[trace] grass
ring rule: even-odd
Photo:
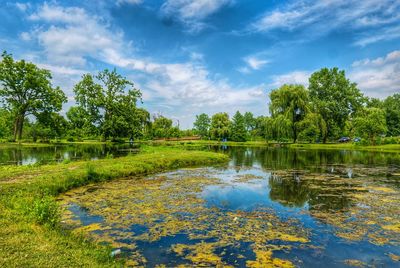
[[[165,170],[198,165],[208,165],[227,162],[228,157],[222,154],[200,151],[189,151],[160,147],[155,148],[145,147],[140,154],[121,158],[74,162],[69,163],[38,166],[6,166],[0,167],[0,267],[106,267],[121,266],[123,261],[110,257],[111,249],[106,246],[96,244],[83,237],[78,236],[60,227],[59,218],[59,208],[56,201],[58,195],[73,188],[88,184],[124,177],[130,177],[140,176]]]

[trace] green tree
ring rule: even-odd
[[[270,96],[271,103],[270,106],[270,111],[273,118],[276,118],[280,115],[290,122],[291,134],[294,144],[297,140],[298,134],[298,123],[304,118],[306,114],[309,109],[309,99],[307,90],[301,85],[286,85],[286,84],[278,89],[271,91]],[[279,124],[279,121],[275,122]]]
[[[255,129],[256,127],[256,119],[252,113],[250,112],[245,112],[244,116],[244,120],[246,131],[249,133]]]
[[[12,131],[13,125],[12,123],[13,119],[12,115],[8,110],[0,108],[0,138],[8,138],[12,136]]]
[[[322,68],[322,69],[312,74],[309,80],[309,92],[311,100],[317,113],[321,115],[326,124],[327,131],[323,138],[325,144],[328,138],[334,138],[338,135],[343,132],[347,121],[351,115],[352,115],[360,109],[365,101],[365,99],[363,95],[357,87],[356,83],[352,83],[345,75],[345,71],[334,68],[330,69],[326,68]]]
[[[242,142],[246,141],[247,132],[246,131],[245,119],[243,115],[238,111],[237,111],[233,117],[232,119],[232,123],[230,125],[230,131],[231,135],[230,136],[232,141]]]
[[[98,128],[101,135],[106,139],[109,137],[116,138],[123,135],[129,135],[126,131],[129,127],[131,122],[136,120],[137,116],[137,102],[141,97],[141,93],[139,89],[134,88],[134,84],[116,72],[116,70],[110,71],[106,69],[100,72],[95,76],[88,74],[83,75],[82,79],[74,88],[78,105],[84,110],[88,117],[90,123]]]
[[[368,139],[374,146],[376,141],[376,137],[379,135],[384,135],[387,130],[385,114],[384,110],[377,108],[365,108],[358,113],[354,120],[354,124],[356,132],[360,136]]]
[[[384,108],[386,112],[386,120],[388,131],[387,135],[392,136],[400,136],[400,94],[398,93],[388,97],[384,100]]]
[[[217,113],[212,116],[211,123],[210,132],[212,139],[216,139],[217,140],[227,138],[229,137],[229,133],[230,125],[229,115],[226,113]]]
[[[300,131],[299,134],[299,139],[304,141],[313,142],[322,138],[326,133],[326,125],[324,120],[323,120],[321,115],[314,113],[307,113],[305,117],[302,121],[300,121],[298,126]]]
[[[12,113],[14,118],[14,140],[21,140],[25,118],[29,115],[35,116],[40,113],[45,112],[53,112],[61,110],[62,104],[66,101],[66,97],[62,90],[58,87],[53,87],[51,83],[52,76],[48,70],[40,69],[34,64],[23,60],[15,61],[11,55],[3,51],[0,66],[0,96],[4,104],[4,107]]]
[[[209,133],[211,120],[209,116],[207,114],[203,113],[199,115],[196,115],[196,120],[194,123],[194,129],[196,132],[202,139],[207,138],[209,137]]]
[[[154,121],[152,125],[153,135],[156,138],[167,138],[171,137],[171,133],[172,133],[176,130],[171,130],[172,128],[172,120],[161,115],[154,117]]]

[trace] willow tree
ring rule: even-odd
[[[228,137],[230,133],[230,124],[229,115],[226,113],[217,113],[212,116],[211,123],[210,132],[212,139],[223,139],[228,138]]]
[[[4,106],[8,110],[12,113],[14,120],[14,140],[21,139],[25,118],[29,115],[37,116],[41,113],[48,113],[60,111],[64,102],[66,101],[66,97],[62,90],[58,87],[53,87],[51,81],[52,77],[50,71],[39,68],[34,64],[23,60],[15,61],[10,53],[3,52],[1,56],[0,69],[0,96]]]
[[[308,91],[301,85],[291,85],[285,84],[279,88],[271,91],[270,96],[271,103],[270,104],[270,111],[273,119],[279,116],[284,119],[290,122],[290,126],[292,134],[293,142],[297,142],[298,132],[299,132],[298,127],[299,122],[304,119],[306,114],[309,109],[309,100]],[[280,120],[277,122],[279,125]]]

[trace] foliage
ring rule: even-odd
[[[385,117],[385,113],[382,109],[376,108],[365,108],[360,112],[354,120],[354,124],[357,134],[362,137],[369,139],[372,144],[376,144],[376,138],[378,135],[382,135],[386,133],[387,129]]]
[[[323,137],[324,144],[328,138],[336,138],[344,130],[346,122],[349,118],[352,115],[360,109],[365,100],[364,96],[357,87],[357,85],[346,78],[345,71],[334,68],[330,69],[326,68],[322,68],[322,69],[312,74],[309,80],[309,92],[311,100],[313,104],[313,108],[317,113],[321,115],[326,125],[326,133]]]
[[[307,114],[303,120],[299,122],[298,127],[300,132],[299,133],[299,139],[304,141],[313,142],[319,142],[321,138],[325,136],[326,134],[326,127],[325,122],[322,118],[321,115],[314,113],[307,113]]]
[[[232,119],[232,123],[230,125],[230,131],[231,135],[230,137],[232,141],[242,142],[246,141],[247,132],[246,130],[245,119],[243,115],[238,111],[237,111],[233,117]]]
[[[384,108],[386,112],[386,122],[388,130],[388,131],[387,135],[392,136],[400,136],[400,93],[398,93],[388,97],[384,100]]]
[[[52,77],[50,71],[38,68],[35,64],[24,61],[26,60],[15,61],[10,53],[3,52],[0,64],[0,96],[4,104],[4,107],[12,113],[14,118],[14,140],[21,140],[23,128],[26,116],[31,115],[36,115],[43,112],[52,112],[61,110],[62,103],[66,102],[66,97],[63,91],[58,87],[54,88],[51,83]]]
[[[283,119],[290,124],[291,131],[291,135],[293,139],[293,143],[297,141],[298,133],[298,125],[300,121],[304,119],[305,116],[309,109],[308,100],[309,102],[308,94],[307,90],[301,85],[286,85],[286,84],[278,89],[273,90],[270,94],[271,103],[270,106],[270,111],[274,119],[279,117]]]
[[[60,218],[60,213],[59,208],[54,198],[49,196],[44,196],[41,198],[35,199],[31,212],[31,214],[34,218],[37,223],[41,224],[45,224],[51,227],[55,227],[59,224]]]
[[[0,108],[0,138],[8,138],[12,135],[12,131],[13,125],[12,126],[13,117],[11,113],[8,110]]]
[[[212,139],[216,139],[219,140],[228,138],[230,133],[229,131],[230,127],[230,123],[229,116],[227,113],[217,113],[212,116],[210,130],[210,134],[212,138]]]
[[[134,88],[134,84],[116,72],[116,70],[110,71],[106,69],[100,72],[95,76],[88,74],[83,75],[82,80],[73,88],[76,95],[76,101],[83,111],[82,115],[86,115],[86,120],[90,123],[92,127],[96,127],[105,140],[110,137],[114,139],[120,136],[138,136],[141,130],[135,122],[140,121],[143,115],[137,111],[136,103],[141,97],[141,93],[138,89]]]
[[[209,137],[209,133],[211,120],[209,116],[207,114],[203,113],[199,115],[196,115],[196,120],[194,123],[194,129],[198,135],[200,135],[201,138],[204,139]]]

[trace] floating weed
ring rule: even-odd
[[[353,259],[348,259],[344,261],[345,264],[349,266],[356,267],[365,267],[367,266],[366,263],[363,262],[359,260]]]
[[[283,221],[271,210],[257,211],[224,211],[216,207],[209,207],[200,194],[206,186],[217,185],[225,186],[226,182],[220,180],[193,170],[185,170],[137,180],[122,180],[101,184],[95,188],[89,186],[66,193],[61,203],[67,208],[70,204],[77,204],[88,209],[88,214],[100,216],[105,220],[102,224],[93,224],[88,227],[77,228],[88,233],[97,241],[102,241],[116,246],[114,241],[122,241],[134,244],[139,241],[146,242],[155,242],[166,237],[172,237],[179,234],[186,234],[192,242],[210,239],[216,241],[211,243],[202,242],[188,245],[184,244],[176,244],[170,249],[181,257],[195,265],[212,266],[226,266],[221,257],[215,253],[217,249],[228,247],[239,247],[242,242],[250,243],[255,248],[278,241],[285,243],[307,244],[309,240],[307,231],[302,228],[298,221],[291,219]],[[145,226],[146,232],[136,233],[130,226]],[[140,250],[130,251],[143,260]],[[65,221],[71,221],[71,214],[65,215]],[[112,228],[99,228],[102,226],[109,226]],[[117,247],[127,248],[124,244]],[[275,263],[281,261],[277,259]]]

